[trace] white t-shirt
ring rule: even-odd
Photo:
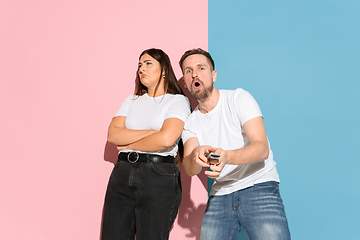
[[[133,95],[128,96],[124,101],[115,116],[126,116],[125,126],[127,129],[146,130],[154,129],[155,130],[160,130],[165,120],[169,118],[177,118],[185,122],[190,113],[190,105],[189,101],[185,96],[178,94],[167,94],[156,97],[150,97],[147,93],[141,96]],[[178,149],[178,140],[173,146],[164,150],[151,153],[165,156],[170,155],[175,157]],[[128,152],[133,150],[124,150],[121,152]]]
[[[259,106],[251,94],[240,88],[235,90],[220,90],[220,96],[219,101],[215,108],[206,114],[201,113],[197,107],[189,117],[185,124],[184,130],[182,134],[182,138],[184,143],[190,138],[197,137],[200,145],[209,145],[215,147],[219,147],[225,150],[233,150],[242,148],[250,144],[249,140],[244,131],[243,124],[247,121],[256,117],[262,116]],[[275,165],[271,149],[270,149],[268,159],[257,163],[245,165],[232,165],[226,164],[223,169],[219,177],[215,179],[211,190],[210,195],[224,195],[255,185],[253,184],[269,181],[279,181],[279,177]]]

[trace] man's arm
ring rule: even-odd
[[[140,130],[128,129],[125,127],[125,123],[126,117],[122,116],[118,116],[113,118],[109,126],[108,132],[107,141],[116,145],[122,146],[131,144],[143,138],[156,132],[159,132],[156,130]]]
[[[247,121],[243,126],[245,133],[250,141],[249,145],[243,148],[235,150],[230,150],[226,151],[226,164],[240,165],[249,164],[257,162],[264,160],[268,157],[269,153],[269,148],[266,133],[265,127],[263,123],[262,117],[257,117]]]
[[[249,138],[250,144],[244,148],[233,150],[226,150],[209,146],[199,146],[197,138],[191,138],[186,141],[184,145],[184,156],[183,165],[186,173],[191,176],[198,174],[201,171],[202,167],[209,167],[211,171],[205,171],[205,174],[210,178],[216,178],[220,176],[221,171],[226,164],[241,165],[249,164],[261,161],[267,158],[269,153],[268,141],[267,140],[265,128],[261,117],[256,117],[246,122],[243,127],[246,135]],[[211,152],[220,155],[219,163],[215,165],[209,165],[206,156]]]
[[[177,118],[170,118],[165,120],[160,130],[152,134],[146,136],[142,138],[137,141],[125,146],[118,146],[118,150],[128,149],[147,152],[151,152],[160,151],[173,146],[181,134],[184,125],[183,121]]]

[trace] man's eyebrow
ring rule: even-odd
[[[206,67],[206,64],[197,64],[194,66],[199,67]],[[186,66],[184,69],[184,70],[192,67],[190,66]]]

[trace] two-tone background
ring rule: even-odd
[[[281,190],[293,239],[359,239],[360,189],[359,185],[360,83],[360,3],[355,0],[333,1],[318,0],[290,1],[278,0],[230,1],[200,0],[164,1],[109,1],[51,0],[19,1],[0,0],[0,239],[25,240],[99,239],[102,207],[107,182],[116,153],[112,145],[106,144],[107,127],[124,98],[133,92],[138,56],[142,50],[152,47],[162,48],[170,56],[177,78],[182,76],[177,62],[185,50],[199,46],[210,51],[215,61],[218,78],[215,87],[233,89],[240,87],[249,91],[257,100],[263,112],[265,124],[281,180]],[[183,203],[169,239],[198,239],[201,219],[207,197],[205,176],[189,178],[183,174]],[[246,240],[242,234],[239,239]]]

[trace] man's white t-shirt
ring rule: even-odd
[[[189,100],[185,96],[178,94],[167,94],[156,97],[151,97],[147,94],[139,96],[135,95],[128,96],[124,101],[115,116],[126,116],[125,126],[127,129],[146,130],[160,130],[165,120],[169,118],[177,118],[185,122],[190,113],[190,107]],[[151,153],[165,156],[170,155],[175,157],[177,153],[178,147],[176,142],[173,146],[164,150]],[[133,150],[124,150],[121,152],[129,152]]]
[[[200,145],[208,145],[221,148],[225,150],[233,150],[242,148],[250,144],[249,140],[244,131],[243,126],[245,122],[256,117],[262,116],[259,106],[251,94],[240,88],[235,90],[219,90],[220,94],[219,102],[213,110],[205,114],[201,113],[197,107],[189,117],[185,124],[184,130],[182,134],[182,138],[184,143],[189,139],[196,136]],[[223,169],[219,177],[215,179],[211,190],[210,195],[224,195],[255,185],[253,184],[269,181],[275,181],[279,182],[279,177],[276,169],[272,151],[269,148],[269,155],[267,159],[257,163],[245,165],[232,165],[226,164]]]

